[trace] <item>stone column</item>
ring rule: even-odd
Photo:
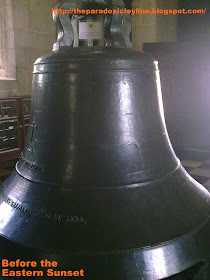
[[[156,40],[156,15],[154,14],[135,14],[132,19],[132,39],[133,47],[138,50],[142,50],[143,48],[143,43],[148,42],[155,42]],[[147,9],[152,10],[152,8],[156,8],[156,0],[134,0],[132,4],[133,9],[138,8],[143,9]]]
[[[59,0],[52,0],[48,1],[44,0],[14,0],[13,3],[14,29],[15,41],[16,63],[17,65],[17,77],[18,95],[22,96],[27,95],[31,95],[32,76],[33,66],[34,61],[40,56],[47,53],[52,50],[53,43],[55,42],[56,34],[55,25],[52,18],[52,8],[61,1]]]
[[[177,17],[177,15],[152,14],[151,14],[137,14],[133,16],[132,23],[132,40],[134,48],[138,50],[143,50],[143,43],[158,42],[172,42],[176,41]],[[133,8],[138,8],[146,10],[147,9],[152,11],[152,8],[157,9],[157,8],[162,9],[176,9],[178,6],[178,0],[134,0],[132,4]]]
[[[15,56],[14,33],[13,25],[12,4],[12,0],[0,0],[0,98],[3,98],[15,95],[17,90],[16,87],[16,64]]]

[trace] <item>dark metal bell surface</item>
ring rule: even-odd
[[[151,56],[130,49],[114,48],[63,48],[59,51],[38,59],[34,66],[32,111],[29,134],[25,148],[13,174],[4,183],[1,194],[0,215],[0,234],[11,241],[10,247],[17,243],[34,248],[31,257],[41,254],[51,257],[51,252],[59,252],[55,258],[72,265],[78,265],[86,270],[91,279],[98,279],[98,271],[104,271],[101,279],[160,279],[177,273],[207,259],[209,255],[209,194],[206,189],[189,176],[176,157],[170,144],[165,126],[157,65]],[[29,254],[30,248],[24,250],[17,244],[16,255]],[[44,253],[36,253],[36,247]]]
[[[33,78],[33,99],[29,133],[25,147],[13,173],[2,186],[0,196],[0,258],[28,260],[56,260],[59,264],[58,270],[84,269],[87,280],[155,280],[170,277],[198,264],[209,260],[210,255],[209,228],[210,193],[191,177],[182,167],[171,146],[165,125],[158,68],[157,63],[150,55],[125,48],[115,46],[111,47],[80,47],[76,48],[61,46],[57,49],[59,41],[54,45],[54,52],[40,58],[35,62]],[[121,38],[113,32],[113,38]],[[53,280],[61,277],[48,277]]]

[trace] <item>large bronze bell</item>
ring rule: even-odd
[[[90,18],[57,14],[54,18],[59,28],[59,35],[53,52],[40,58],[35,62],[33,76],[33,95],[30,127],[26,145],[13,173],[2,186],[0,200],[0,250],[1,258],[12,260],[55,260],[60,264],[54,270],[64,270],[83,269],[85,276],[81,279],[96,280],[153,280],[166,278],[209,260],[210,250],[210,230],[209,223],[210,193],[187,173],[176,156],[170,143],[165,125],[158,66],[156,61],[150,55],[133,50],[129,41],[130,27],[129,16],[124,14],[98,16],[93,23],[99,22],[94,39],[88,38],[79,30],[89,23]],[[60,4],[58,8],[80,7],[86,4],[77,1],[73,3],[67,2]],[[46,275],[42,278],[38,277],[32,279],[47,279]],[[49,279],[65,279],[54,276]],[[11,277],[11,279],[20,279],[20,277]],[[79,34],[83,34],[82,41]]]

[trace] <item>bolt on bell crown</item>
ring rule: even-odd
[[[164,117],[159,74],[157,62],[150,55],[133,50],[130,41],[130,17],[126,14],[94,16],[53,14],[58,28],[58,38],[53,47],[53,52],[36,60],[34,65],[32,107],[30,126],[25,147],[13,173],[2,186],[0,200],[0,231],[3,256],[27,259],[45,258],[57,260],[62,268],[68,270],[70,266],[83,267],[90,279],[97,280],[100,273],[100,279],[150,280],[163,279],[209,259],[210,248],[209,239],[209,222],[210,196],[207,190],[197,182],[184,170],[174,152],[167,133]],[[87,8],[90,3],[83,1],[67,1],[54,8],[65,9],[74,7]],[[107,6],[113,8],[114,3],[97,1],[97,5]],[[123,8],[123,1],[115,2]],[[89,22],[94,30],[88,31]]]

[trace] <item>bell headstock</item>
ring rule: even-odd
[[[126,13],[120,13],[116,11],[126,8],[122,0],[113,0],[109,1],[105,0],[93,0],[89,1],[83,0],[75,0],[73,1],[66,1],[59,4],[53,9],[53,19],[56,24],[58,33],[57,40],[53,46],[53,51],[59,50],[62,46],[79,47],[84,46],[88,47],[99,46],[126,47],[130,48],[132,45],[130,40],[131,26],[131,16]],[[87,11],[83,14],[79,13],[78,10]],[[112,13],[108,13],[108,9],[113,11]],[[94,10],[99,12],[94,13],[90,12]],[[107,13],[100,12],[107,10]]]

